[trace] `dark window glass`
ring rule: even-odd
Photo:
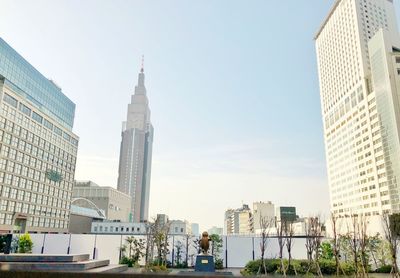
[[[33,111],[32,114],[32,118],[36,121],[40,123],[42,123],[43,119],[43,117],[38,114],[37,113]]]
[[[51,130],[53,129],[53,124],[48,121],[45,119],[44,119],[43,123],[45,127]]]
[[[20,108],[19,106],[20,111],[29,116],[31,115],[31,109],[24,105],[25,104],[20,103]]]
[[[3,98],[5,102],[9,104],[15,108],[17,108],[18,101],[14,98],[6,93],[5,93]]]
[[[62,136],[62,130],[59,128],[55,126],[54,127],[54,132],[60,136]]]

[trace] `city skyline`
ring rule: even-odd
[[[319,91],[313,37],[334,2],[310,1],[307,5],[293,1],[272,4],[259,1],[253,5],[234,3],[225,11],[226,2],[202,5],[179,2],[179,9],[175,10],[165,4],[152,2],[140,6],[138,2],[97,5],[93,2],[61,2],[57,5],[44,1],[34,5],[27,2],[4,1],[4,8],[0,12],[0,35],[14,48],[48,77],[54,79],[77,105],[74,130],[80,137],[76,175],[76,179],[90,179],[102,185],[116,187],[118,167],[120,121],[125,118],[125,108],[131,94],[142,53],[146,56],[147,87],[152,108],[152,120],[157,129],[154,143],[150,216],[166,212],[170,217],[200,223],[202,229],[222,225],[224,211],[228,208],[238,207],[242,201],[249,204],[258,201],[271,201],[276,204],[297,206],[299,214],[328,213],[328,186],[325,167],[322,124],[320,117]],[[200,199],[201,190],[207,192],[207,201]],[[98,14],[87,16],[85,11],[95,9]],[[60,17],[56,16],[58,8],[65,11]],[[316,200],[310,203],[307,198]],[[184,209],[190,206],[193,210]]]

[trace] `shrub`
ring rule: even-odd
[[[355,269],[353,264],[348,262],[342,262],[340,265],[341,269],[344,271],[346,275],[351,275],[355,273]]]
[[[135,265],[136,261],[135,262],[134,258],[129,258],[125,256],[123,256],[120,261],[120,264],[125,264],[129,266],[127,267],[133,267]]]
[[[390,273],[392,268],[392,266],[390,265],[384,265],[380,267],[375,270],[376,273]]]
[[[32,253],[33,243],[29,234],[24,234],[19,237],[18,246],[18,252],[21,253]]]
[[[321,259],[319,262],[319,265],[322,273],[328,275],[332,275],[336,274],[336,264],[334,260]]]
[[[292,259],[290,269],[288,266],[288,260],[284,259],[283,261],[286,271],[286,275],[293,275],[297,273],[299,275],[312,274],[317,275],[317,268],[313,261],[310,267],[308,260],[298,260]],[[322,274],[327,275],[336,275],[336,266],[334,260],[325,260],[321,259],[319,264]],[[267,273],[272,274],[283,274],[281,267],[281,263],[280,259],[267,259],[265,261]],[[243,276],[250,275],[256,275],[258,271],[261,264],[261,260],[255,260],[253,261],[249,261],[241,272]],[[353,265],[350,263],[341,263],[341,268],[347,275],[351,275],[355,273]],[[261,274],[264,274],[263,269],[262,269]]]
[[[279,272],[281,265],[281,263],[279,259],[266,259],[265,262],[267,273],[274,273]],[[248,273],[248,275],[253,275],[257,274],[259,269],[261,265],[261,260],[259,259],[260,260],[249,261],[246,265],[244,271],[246,273]],[[263,268],[261,268],[261,274],[265,274]]]
[[[168,270],[166,266],[162,265],[151,265],[144,268],[143,272],[148,273],[148,272],[153,273],[168,273]]]
[[[215,261],[215,269],[223,269],[224,267],[223,263],[223,259],[219,258],[216,258]]]
[[[6,245],[7,235],[0,235],[0,253],[3,253]]]
[[[177,263],[173,266],[176,268],[188,268],[187,263],[185,262],[179,262],[181,263]]]

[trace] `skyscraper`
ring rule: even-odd
[[[132,221],[138,222],[148,220],[148,215],[151,171],[153,135],[154,130],[150,120],[150,113],[144,80],[145,78],[143,65],[138,78],[138,84],[135,88],[135,91],[131,98],[131,102],[128,106],[127,119],[123,124],[119,164],[118,190],[131,196],[131,201]]]
[[[4,41],[0,37],[0,184],[0,231],[9,232],[15,230],[31,232],[67,232],[69,223],[71,196],[73,187],[78,142],[78,138],[72,131],[75,109],[75,104],[63,94],[60,88],[52,81],[45,77]]]
[[[325,146],[330,194],[331,210],[334,214],[341,216],[354,214],[375,215],[400,211],[400,74],[400,42],[392,0],[337,0],[315,37],[318,65]]]

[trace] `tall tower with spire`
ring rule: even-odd
[[[118,190],[131,196],[131,210],[132,216],[131,221],[136,222],[142,222],[148,220],[148,215],[151,171],[153,135],[154,130],[150,120],[150,111],[148,103],[148,99],[146,94],[144,69],[143,62],[138,78],[138,84],[135,88],[134,95],[131,96],[131,102],[128,106],[127,119],[123,124],[122,131],[122,138],[120,150],[118,185]]]

